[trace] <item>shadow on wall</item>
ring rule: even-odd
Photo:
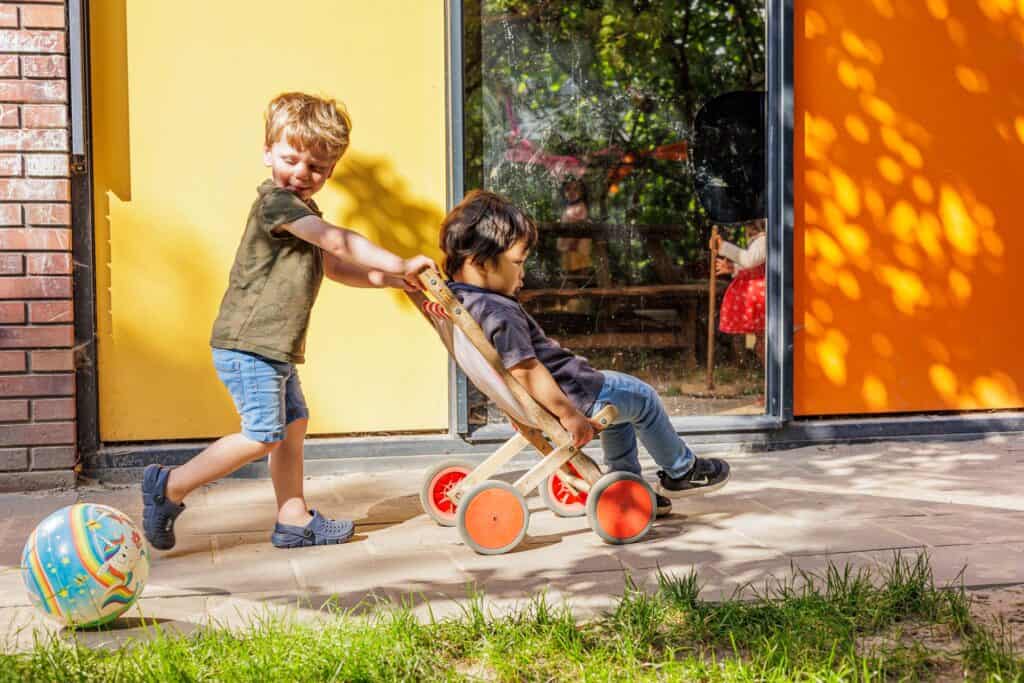
[[[239,216],[237,231],[230,234],[204,232],[186,208],[147,216],[141,202],[121,202],[111,190],[109,222],[114,250],[110,255],[109,334],[102,339],[107,365],[101,379],[105,386],[100,407],[105,440],[118,441],[158,438],[182,438],[182,413],[189,415],[188,437],[216,437],[237,428],[238,420],[228,393],[218,381],[208,353],[209,335],[228,276],[234,250],[226,251],[217,242],[226,238],[237,244],[244,222]],[[421,252],[436,256],[436,232],[442,216],[438,208],[415,198],[391,161],[356,155],[349,156],[332,180],[346,200],[337,214],[325,216],[331,222],[354,228],[373,241],[405,257]],[[162,230],[169,226],[191,238],[161,241],[159,257],[154,259],[151,242],[140,238],[146,230]],[[401,309],[413,306],[402,291],[388,290]],[[145,282],[146,299],[129,296]],[[187,405],[182,406],[183,387],[187,387]],[[307,392],[316,379],[309,374]]]
[[[377,244],[403,257],[425,254],[439,260],[438,235],[443,216],[435,204],[414,198],[407,183],[395,169],[391,160],[349,152],[329,182],[337,187],[346,200],[337,217],[325,217],[339,225],[356,230]],[[393,290],[392,294],[400,306],[413,306],[403,292]]]
[[[1024,152],[1024,87],[1015,69],[1024,45],[1024,5],[983,0],[953,3],[949,0],[875,0],[853,4],[832,0],[797,0],[797,30],[803,33],[797,49],[795,159],[795,410],[799,415],[1011,408],[1024,407],[1024,361],[1018,352],[1024,339],[1015,303],[1024,297],[1020,203],[1016,169]]]

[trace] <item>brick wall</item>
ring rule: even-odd
[[[73,484],[75,460],[75,382],[72,357],[73,331],[68,106],[66,9],[64,0],[0,3],[0,491],[36,489]]]

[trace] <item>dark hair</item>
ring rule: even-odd
[[[589,195],[586,183],[580,178],[572,177],[563,182],[560,188],[560,196],[562,200],[567,206],[579,203],[589,203]],[[580,194],[579,198],[570,202],[567,193],[572,186],[578,188]]]
[[[536,224],[527,214],[503,197],[492,192],[481,190],[472,190],[449,213],[441,223],[440,246],[445,255],[444,270],[448,277],[453,277],[468,259],[473,263],[481,265],[493,260],[518,242],[525,241],[530,249],[537,243],[538,235]]]

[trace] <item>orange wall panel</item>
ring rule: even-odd
[[[1024,407],[1024,257],[1024,181],[1020,172],[1024,150],[1024,2],[990,0],[795,0],[794,262],[795,266],[794,406],[797,416],[1011,408]]]

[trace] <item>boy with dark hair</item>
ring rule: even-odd
[[[542,329],[515,298],[523,284],[524,266],[530,250],[537,242],[537,226],[524,212],[502,197],[491,192],[477,190],[469,193],[443,220],[440,240],[449,286],[494,345],[507,369],[541,405],[551,412],[572,435],[578,447],[593,439],[595,429],[589,418],[607,404],[614,404],[620,413],[614,424],[599,433],[606,463],[611,470],[642,473],[638,458],[637,435],[660,468],[656,490],[659,517],[671,511],[671,499],[708,493],[722,488],[730,477],[729,464],[722,459],[696,457],[676,433],[655,389],[640,380],[625,373],[596,370],[586,361],[547,337]]]

